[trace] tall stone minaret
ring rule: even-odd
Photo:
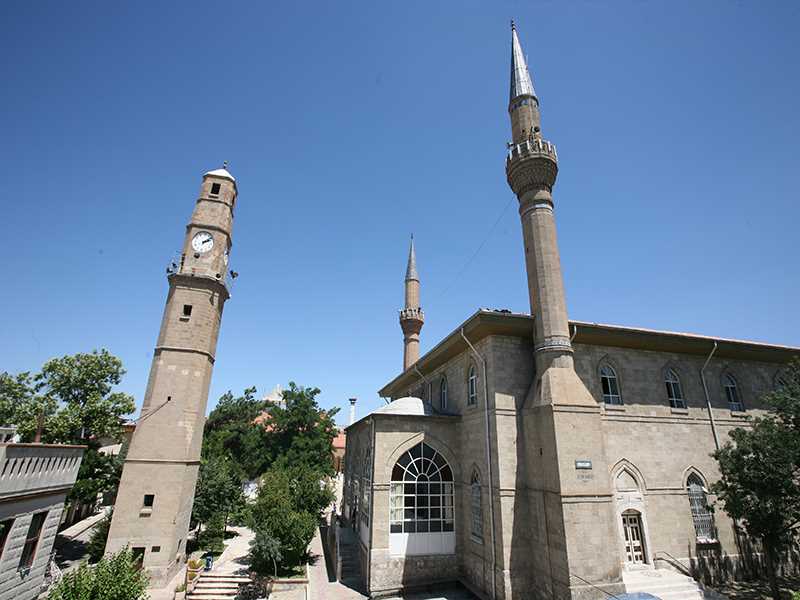
[[[542,138],[539,100],[532,84],[516,28],[512,21],[512,42],[509,110],[513,140],[505,163],[508,182],[518,199],[523,236],[531,311],[534,318],[533,334],[535,377],[527,403],[531,415],[522,421],[524,439],[537,440],[524,460],[532,496],[553,494],[553,502],[548,508],[547,535],[551,549],[546,563],[536,565],[536,572],[549,572],[552,579],[546,584],[554,597],[567,598],[595,592],[570,576],[571,572],[591,582],[607,582],[614,594],[619,590],[619,563],[608,549],[615,547],[617,515],[613,514],[612,501],[600,407],[575,371],[555,223],[553,191],[558,171],[558,159],[554,145]],[[597,523],[595,538],[586,539],[584,523]],[[500,483],[500,487],[513,486],[513,480]]]
[[[424,314],[420,304],[420,281],[417,273],[414,243],[412,235],[410,246],[405,281],[405,308],[400,310],[399,320],[404,337],[403,371],[409,369],[419,358],[419,335],[424,322]]]
[[[127,546],[140,555],[154,586],[165,585],[183,561],[199,465],[206,406],[224,303],[230,296],[227,278],[233,216],[237,195],[236,181],[225,167],[205,173],[192,216],[187,226],[181,256],[166,268],[169,289],[142,409],[125,462],[106,548],[108,554]]]

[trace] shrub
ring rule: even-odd
[[[148,579],[145,573],[139,569],[130,550],[126,548],[115,555],[103,558],[94,566],[83,564],[76,570],[66,574],[51,590],[48,595],[48,600],[84,600],[88,598],[95,600],[146,600]]]
[[[213,554],[220,554],[224,549],[224,545],[223,541],[225,526],[225,520],[224,515],[219,513],[212,516],[209,520],[204,530],[198,536],[198,542],[201,549],[206,552],[210,552]]]
[[[280,564],[282,560],[281,545],[280,541],[274,537],[266,529],[260,528],[255,530],[255,535],[250,544],[251,568],[257,573],[264,575],[268,574],[274,574],[277,578],[277,564]]]
[[[95,525],[91,533],[87,548],[90,563],[95,563],[101,560],[104,554],[112,518],[112,514],[110,511],[109,514]]]

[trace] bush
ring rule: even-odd
[[[257,573],[264,575],[268,574],[274,574],[277,578],[277,564],[280,564],[282,560],[281,545],[280,541],[263,528],[255,529],[255,536],[250,544],[251,568]]]
[[[76,570],[68,573],[52,588],[48,595],[48,600],[138,600],[144,600],[148,597],[146,593],[148,579],[145,573],[139,569],[130,550],[126,548],[117,554],[103,558],[94,566],[83,564]]]
[[[217,555],[221,553],[224,549],[224,542],[225,518],[223,514],[216,514],[210,518],[204,530],[198,536],[198,543],[201,550]]]
[[[291,477],[289,470],[276,468],[264,474],[258,497],[252,509],[252,529],[257,532],[262,531],[261,541],[266,543],[266,534],[278,541],[282,557],[281,566],[290,568],[302,564],[306,558],[307,548],[314,535],[318,520],[316,515],[297,508],[293,501],[296,481]],[[264,574],[274,571],[270,566]],[[265,566],[262,560],[261,567]]]
[[[104,554],[112,518],[112,514],[110,511],[109,514],[95,525],[91,533],[87,548],[90,563],[96,563],[101,560]]]

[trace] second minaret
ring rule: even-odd
[[[399,320],[404,336],[404,346],[403,371],[409,369],[419,358],[419,335],[424,322],[424,314],[420,304],[420,283],[416,267],[416,261],[414,244],[412,236],[409,252],[405,281],[405,307],[400,310]]]

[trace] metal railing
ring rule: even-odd
[[[166,273],[168,277],[172,275],[186,275],[200,277],[220,281],[226,288],[229,295],[232,295],[234,281],[238,274],[227,266],[225,272],[218,272],[210,268],[204,268],[200,266],[189,266],[185,264],[186,260],[186,254],[177,251],[168,262],[166,269]]]

